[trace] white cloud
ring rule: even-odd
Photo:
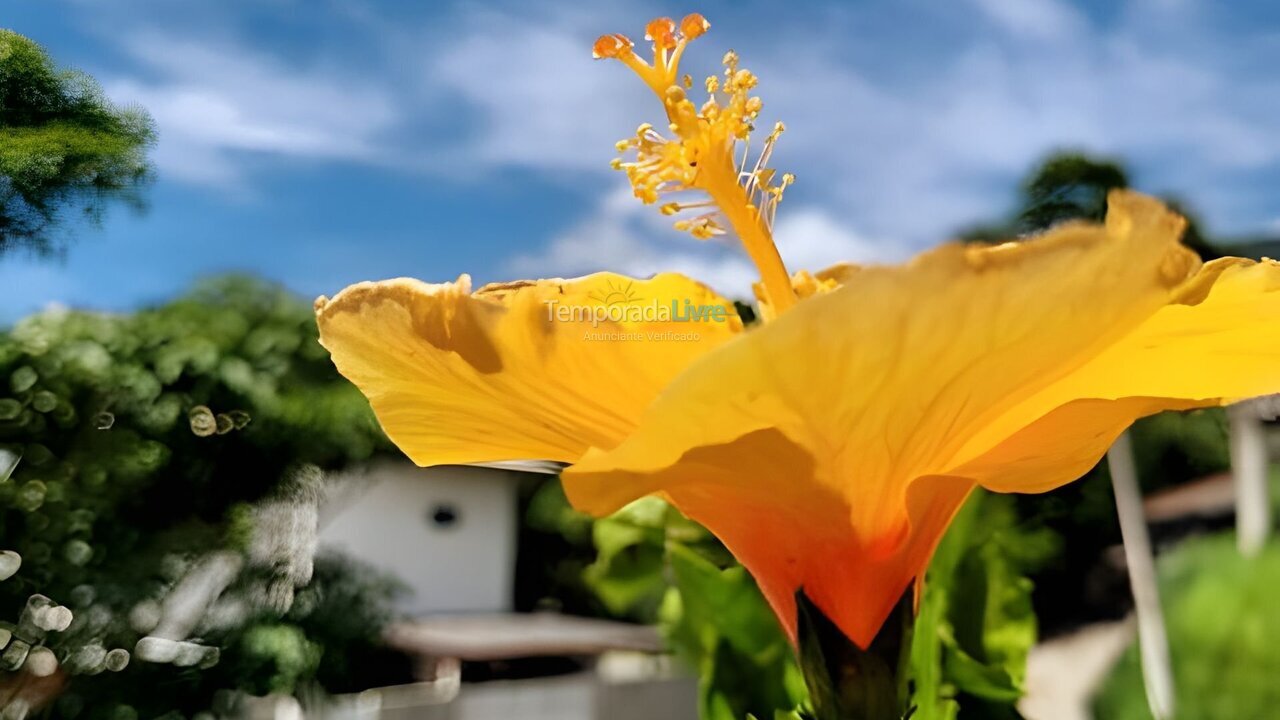
[[[791,129],[775,157],[804,180],[817,176],[827,181],[830,191],[824,200],[871,234],[903,237],[918,247],[942,240],[948,233],[1000,211],[1012,200],[1011,186],[1033,163],[1052,150],[1068,147],[1122,156],[1134,170],[1140,187],[1153,192],[1171,191],[1193,200],[1217,231],[1236,222],[1225,188],[1254,185],[1244,171],[1280,164],[1280,87],[1269,75],[1240,73],[1247,56],[1232,57],[1230,68],[1222,62],[1232,54],[1231,39],[1203,32],[1195,44],[1152,34],[1153,11],[1117,19],[1112,26],[1093,26],[1064,4],[1046,0],[1035,3],[1045,32],[1062,27],[1054,43],[1028,42],[1009,17],[988,34],[966,31],[961,39],[937,48],[934,73],[888,82],[883,67],[913,60],[922,49],[873,46],[883,66],[842,64],[832,48],[817,45],[764,60],[762,91],[775,109],[782,106]]]
[[[643,206],[625,187],[605,195],[591,214],[551,241],[541,253],[520,255],[510,261],[506,269],[512,277],[574,276],[605,270],[642,277],[665,271],[679,272],[703,282],[722,293],[737,298],[751,297],[751,285],[759,276],[754,266],[732,241],[701,242],[671,228],[670,219],[661,215],[652,206]],[[782,207],[775,233],[779,251],[790,271],[820,269],[839,262],[874,263],[900,259],[900,245],[888,242],[874,242],[863,238],[820,209]]]
[[[973,0],[974,5],[989,19],[1001,26],[1006,32],[1036,41],[1053,40],[1078,31],[1084,26],[1083,20],[1074,8],[1053,0]]]
[[[975,0],[954,10],[959,21],[944,41],[912,44],[907,32],[857,36],[864,60],[850,59],[848,32],[808,33],[803,44],[784,42],[793,28],[783,16],[768,30],[779,37],[743,59],[760,74],[766,106],[790,127],[774,157],[778,166],[797,173],[805,185],[804,205],[838,216],[873,237],[896,237],[915,249],[943,240],[952,232],[1003,211],[1012,200],[1012,186],[1031,164],[1051,151],[1065,147],[1121,156],[1129,162],[1142,189],[1190,197],[1215,229],[1238,230],[1240,200],[1230,188],[1254,184],[1240,173],[1280,164],[1280,88],[1257,53],[1241,56],[1238,40],[1197,22],[1193,42],[1186,35],[1187,4],[1165,0],[1130,0],[1109,20],[1092,19],[1062,0],[1037,0],[1021,3]],[[551,170],[601,168],[614,138],[651,116],[657,105],[622,68],[592,66],[581,59],[591,35],[558,15],[535,20],[485,16],[485,21],[469,25],[440,52],[437,79],[462,93],[479,116],[469,153],[495,169],[517,165]],[[878,4],[833,17],[832,24],[855,29],[886,18],[857,14],[893,12]],[[714,31],[700,43],[728,43]],[[518,63],[503,47],[520,47]],[[688,67],[695,77],[711,68]],[[1239,72],[1252,61],[1257,72]],[[965,21],[965,12],[986,22]]]
[[[790,270],[804,269],[817,270],[839,262],[851,262],[859,264],[871,264],[893,262],[903,259],[904,251],[900,243],[889,241],[875,241],[859,235],[848,226],[825,211],[816,207],[799,208],[785,206],[781,208],[774,234],[781,255]]]
[[[1062,146],[1116,154],[1130,162],[1142,188],[1190,197],[1215,231],[1255,228],[1275,214],[1248,173],[1280,165],[1280,91],[1265,38],[1221,31],[1205,14],[1218,10],[1186,0],[1126,0],[1102,21],[1061,0],[967,0],[929,18],[907,18],[911,11],[884,4],[780,15],[751,33],[717,27],[692,50],[692,59],[713,62],[714,48],[754,44],[743,60],[760,74],[766,109],[789,124],[774,161],[802,178],[796,192],[806,212],[821,212],[874,238],[898,238],[912,249],[935,243],[951,232],[1005,209],[1015,180],[1038,158]],[[110,82],[112,96],[148,105],[161,125],[160,169],[195,181],[231,183],[243,174],[243,157],[257,154],[357,161],[446,174],[452,182],[529,169],[554,182],[593,182],[606,166],[614,141],[662,112],[648,91],[621,66],[588,60],[591,39],[644,14],[634,8],[556,3],[529,9],[456,10],[433,17],[429,26],[368,17],[356,24],[379,41],[380,55],[356,59],[329,47],[331,61],[291,64],[244,41],[126,34],[126,49],[145,71]],[[696,77],[715,68],[694,63],[687,68]]]
[[[136,102],[147,108],[156,119],[160,140],[154,156],[160,171],[185,180],[228,185],[241,178],[235,153],[254,153],[306,158],[376,161],[387,152],[379,147],[378,136],[393,127],[401,117],[392,96],[367,80],[331,67],[290,68],[271,56],[239,44],[175,38],[142,32],[129,38],[124,48],[146,71],[136,76],[118,76],[104,82],[108,94],[117,102]]]
[[[1197,201],[1216,228],[1224,214],[1219,178],[1280,162],[1280,111],[1280,104],[1265,94],[1269,78],[1240,78],[1209,61],[1226,40],[1202,36],[1199,50],[1151,34],[1182,6],[1131,0],[1144,8],[1103,28],[1059,0],[1039,0],[1015,9],[986,0],[971,0],[989,23],[987,30],[968,29],[958,41],[932,49],[891,47],[897,38],[868,38],[884,65],[927,51],[938,57],[931,73],[889,83],[881,66],[848,64],[834,46],[819,39],[774,55],[745,59],[761,76],[767,111],[776,112],[790,127],[773,157],[780,168],[797,171],[802,182],[792,192],[802,204],[782,206],[776,235],[789,268],[818,268],[842,259],[865,262],[892,261],[947,238],[950,233],[1001,211],[1012,200],[1010,188],[1032,163],[1056,148],[1070,147],[1120,155],[1132,161],[1142,185],[1146,166],[1176,167],[1143,187],[1153,192],[1173,191]],[[584,273],[607,268],[642,275],[670,268],[696,275],[726,293],[745,294],[756,273],[744,257],[721,248],[698,246],[652,221],[656,217],[629,197],[620,178],[613,181],[618,189],[537,255],[517,257],[508,268],[524,275]],[[479,102],[485,122],[474,141],[491,163],[514,156],[524,163],[562,169],[597,164],[609,145],[600,128],[624,122],[607,99],[619,97],[618,89],[562,70],[566,91],[556,95],[545,113],[511,114],[503,104],[503,91]],[[507,67],[500,86],[533,96],[580,42],[572,29],[549,22],[525,31],[558,59],[544,66],[538,61]],[[449,70],[460,87],[470,72],[489,72],[462,61]],[[459,45],[480,57],[474,39],[460,38]],[[536,148],[517,146],[536,137]]]
[[[540,21],[492,12],[479,12],[459,19],[459,33],[435,55],[427,56],[422,64],[431,93],[443,89],[462,99],[462,109],[476,113],[475,129],[462,153],[468,162],[492,166],[522,166],[545,170],[607,170],[610,149],[617,140],[629,134],[645,118],[661,112],[649,91],[626,70],[614,63],[590,61],[590,43],[595,37],[587,28],[589,15],[543,17]]]
[[[749,295],[754,273],[748,260],[722,244],[697,241],[670,228],[669,218],[662,217],[654,208],[644,206],[632,196],[629,188],[622,187],[603,196],[590,214],[575,223],[536,253],[518,255],[507,262],[507,270],[514,277],[576,276],[605,270],[643,277],[665,271],[679,272],[696,278],[721,292],[745,297]]]

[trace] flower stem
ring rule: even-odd
[[[914,624],[912,595],[909,589],[900,600],[869,648],[864,650],[847,638],[801,591],[797,593],[799,628],[799,657],[801,669],[810,692],[813,720],[901,720],[906,716],[908,699],[907,681],[912,629]]]
[[[796,299],[786,267],[768,229],[760,215],[759,209],[751,203],[736,181],[731,185],[722,184],[708,188],[708,192],[720,208],[733,228],[749,257],[760,273],[762,286],[775,316],[780,315],[795,304]]]

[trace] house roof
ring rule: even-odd
[[[656,627],[548,613],[507,613],[437,616],[393,624],[386,632],[386,641],[394,648],[416,654],[472,661],[488,661],[540,656],[596,655],[612,650],[627,650],[657,653],[663,651],[664,645]]]

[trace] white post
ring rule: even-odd
[[[1138,623],[1138,637],[1145,688],[1150,709],[1155,720],[1168,720],[1174,716],[1175,702],[1174,684],[1167,638],[1159,596],[1154,560],[1145,518],[1130,438],[1127,432],[1117,439],[1107,455],[1113,484],[1128,570]]]
[[[1230,456],[1236,499],[1237,540],[1239,551],[1246,556],[1255,556],[1266,543],[1271,527],[1271,514],[1268,481],[1268,455],[1265,440],[1264,427],[1256,401],[1247,401],[1230,406],[1227,410],[1230,430]]]
[[[21,454],[17,452],[1,447],[0,448],[0,482],[7,482],[16,469],[21,459]]]

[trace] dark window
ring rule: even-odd
[[[429,517],[432,524],[439,528],[446,529],[456,527],[460,522],[460,512],[452,503],[437,503],[429,513]]]

